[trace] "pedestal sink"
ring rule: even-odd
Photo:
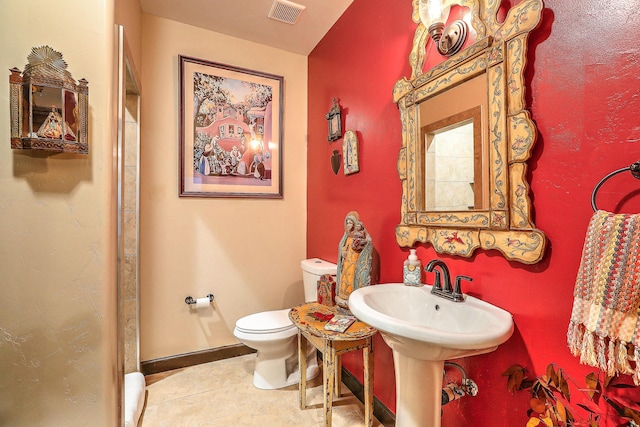
[[[396,384],[396,427],[441,427],[441,395],[444,361],[491,352],[511,337],[513,330],[513,322],[511,313],[484,301],[467,295],[465,302],[453,302],[430,293],[431,286],[412,287],[398,283],[369,286],[355,290],[349,298],[349,307],[355,316],[379,330],[384,340],[393,350]]]

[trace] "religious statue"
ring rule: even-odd
[[[373,249],[373,244],[370,236],[360,219],[357,211],[352,211],[347,214],[344,223],[345,231],[339,245],[339,250],[337,268],[337,281],[336,304],[341,308],[348,311],[348,300],[350,293],[361,287],[368,286],[371,284],[371,276]]]

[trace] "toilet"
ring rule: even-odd
[[[293,325],[288,316],[290,308],[279,310],[261,312],[245,316],[237,321],[234,331],[234,336],[245,345],[257,351],[253,380],[254,387],[261,389],[276,389],[298,384],[300,377],[298,365],[298,350],[297,335],[298,329]],[[305,302],[312,302],[317,300],[317,283],[321,276],[325,274],[335,275],[338,268],[335,264],[316,258],[301,261]],[[316,377],[319,372],[315,347],[308,346],[306,375],[308,380]]]

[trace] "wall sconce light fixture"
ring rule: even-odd
[[[458,52],[466,41],[468,31],[466,23],[462,20],[456,20],[445,28],[445,23],[449,14],[450,4],[443,8],[442,0],[420,0],[419,5],[419,13],[421,22],[427,27],[428,32],[434,43],[439,53],[444,56],[451,56]]]

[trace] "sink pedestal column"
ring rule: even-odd
[[[441,420],[442,384],[444,361],[425,361],[406,356],[394,350],[393,352],[396,383],[396,427],[441,427]]]

